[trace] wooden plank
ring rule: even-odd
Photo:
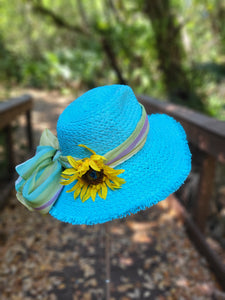
[[[11,98],[3,102],[0,102],[0,115],[3,114],[13,108],[17,106],[19,106],[23,104],[32,100],[32,96],[27,94],[25,94],[19,97]]]
[[[169,206],[176,214],[178,218],[182,221],[186,228],[188,234],[191,240],[194,244],[197,249],[207,260],[215,275],[215,276],[223,289],[225,292],[225,267],[221,262],[220,258],[218,256],[210,247],[206,241],[204,236],[198,228],[194,221],[192,219],[190,215],[177,199],[174,194],[171,194],[166,200]]]
[[[14,120],[17,116],[26,112],[27,111],[31,110],[33,105],[32,98],[30,95],[23,95],[23,96],[16,98],[11,99],[5,102],[0,103],[0,129],[4,128],[6,126]]]
[[[176,115],[185,120],[195,124],[205,129],[210,131],[215,134],[221,136],[225,139],[225,122],[220,121],[216,119],[195,111],[186,107],[168,102],[163,102],[153,98],[143,95],[138,96],[141,102],[145,102],[150,105],[150,111],[152,107],[153,108],[157,108],[155,109],[162,111],[160,112],[164,112],[166,111],[172,115]]]
[[[195,145],[200,149],[212,155],[221,162],[225,164],[225,122],[223,122],[194,111],[190,109],[177,105],[166,102],[161,102],[155,99],[145,96],[141,95],[137,97],[144,106],[149,114],[154,113],[165,113],[173,117],[182,124],[186,132],[189,141]]]
[[[185,226],[188,234],[190,238],[191,239],[198,250],[207,260],[210,265],[210,266],[214,272],[215,276],[223,289],[225,292],[225,279],[224,281],[225,275],[225,267],[221,262],[220,258],[218,256],[210,247],[206,241],[204,236],[203,236],[201,232],[190,217],[185,219]]]

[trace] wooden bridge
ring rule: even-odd
[[[143,103],[148,113],[165,113],[173,117],[182,124],[186,132],[188,141],[198,149],[202,158],[200,172],[200,180],[193,210],[193,215],[189,214],[184,207],[180,205],[180,202],[173,203],[177,208],[178,213],[183,220],[191,239],[195,244],[201,253],[207,258],[219,281],[225,290],[225,267],[215,253],[211,249],[204,238],[204,234],[206,227],[206,221],[209,214],[210,206],[210,200],[212,196],[214,185],[216,162],[225,163],[225,122],[223,122],[186,108],[166,102],[161,102],[155,99],[145,96],[139,96],[139,101]]]
[[[166,102],[161,102],[155,99],[143,95],[137,96],[140,102],[144,104],[148,113],[165,113],[172,116],[183,125],[187,134],[188,141],[197,148],[200,154],[201,158],[200,179],[196,198],[192,210],[188,211],[185,206],[178,201],[176,194],[167,200],[168,205],[176,212],[176,216],[182,221],[190,238],[202,255],[206,257],[222,289],[225,289],[225,267],[221,262],[220,258],[211,248],[206,241],[205,234],[206,223],[210,210],[210,201],[214,187],[215,169],[217,162],[225,164],[225,123],[203,115],[192,110]],[[6,199],[8,194],[7,191],[12,188],[14,177],[14,171],[15,161],[13,149],[13,143],[11,123],[21,114],[25,115],[27,122],[27,147],[29,151],[33,149],[31,121],[31,110],[33,106],[32,96],[25,95],[18,98],[11,99],[7,102],[0,104],[0,129],[6,137],[5,147],[7,156],[8,165],[7,186],[4,180],[4,189],[2,186],[1,200]],[[0,234],[2,234],[4,228],[0,228]],[[4,209],[1,213],[4,220]],[[92,234],[96,237],[96,230]],[[128,220],[129,224],[133,223]],[[185,198],[182,203],[185,203]],[[149,224],[152,222],[148,220]],[[69,297],[64,299],[71,299]],[[71,272],[71,270],[66,271]]]

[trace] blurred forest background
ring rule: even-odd
[[[36,119],[34,134],[36,139],[40,137],[40,132],[46,128],[54,128],[59,114],[68,103],[87,90],[100,85],[119,83],[130,85],[136,94],[144,94],[157,99],[168,101],[192,108],[225,122],[225,0],[57,0],[0,0],[0,102],[27,92],[35,98]],[[222,262],[225,258],[225,166],[217,162],[213,195],[210,201],[210,211],[207,221],[206,231],[207,241],[220,256]],[[205,154],[192,146],[192,172],[186,184],[186,189],[180,191],[179,199],[186,198],[185,205],[189,212],[193,211],[197,194],[202,163]],[[18,130],[15,146],[18,161],[23,161],[28,151],[27,144],[20,134],[20,126],[15,122],[13,130]],[[0,131],[0,180],[6,177],[8,166],[3,147],[6,139]]]
[[[76,96],[76,90],[92,88],[99,85],[118,83],[128,83],[135,92],[170,101],[194,108],[221,120],[225,120],[225,8],[225,0],[157,0],[153,1],[145,0],[65,0],[9,0],[0,0],[0,98],[5,99],[15,87],[30,87],[40,89],[56,89],[65,94],[73,92]]]

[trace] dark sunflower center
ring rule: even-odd
[[[93,169],[90,166],[90,169],[82,176],[82,180],[83,179],[89,184],[98,185],[96,184],[102,183],[103,175],[103,170],[99,171],[97,171]]]

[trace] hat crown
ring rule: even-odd
[[[70,104],[59,117],[57,125],[57,133],[61,151],[64,156],[68,156],[69,155],[74,157],[83,158],[90,155],[89,151],[77,145],[83,144],[94,150],[97,154],[102,155],[115,148],[126,140],[131,135],[135,128],[141,117],[142,110],[132,90],[129,86],[121,85],[112,85],[95,88],[85,93]]]

